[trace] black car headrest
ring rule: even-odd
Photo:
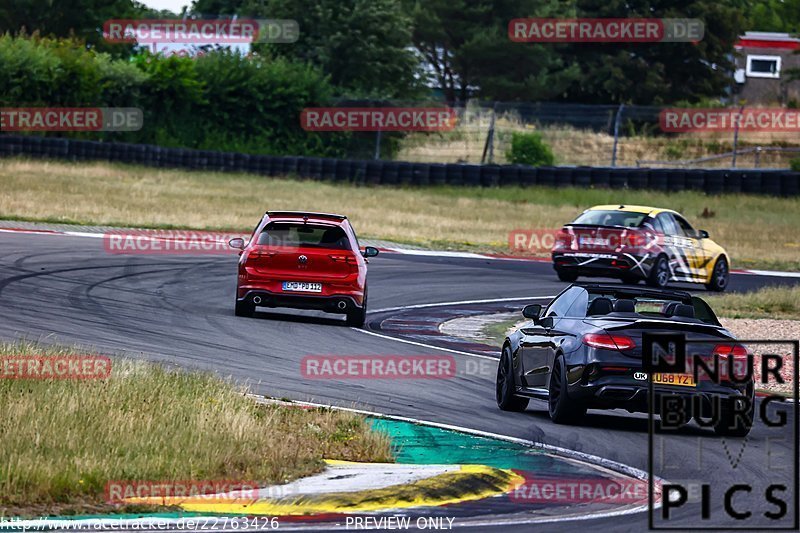
[[[591,302],[587,311],[587,315],[604,315],[609,314],[612,310],[612,303],[610,299],[603,297],[598,297]]]
[[[677,316],[689,318],[695,318],[695,311],[693,306],[685,304],[678,304],[673,307],[671,316]]]
[[[667,303],[663,306],[663,311],[662,311],[665,316],[670,317],[674,315],[674,310],[677,305],[679,305],[679,302],[672,301]]]
[[[628,299],[619,299],[614,302],[613,308],[614,312],[618,312],[635,313],[635,304],[634,300]]]

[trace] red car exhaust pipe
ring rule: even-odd
[[[262,302],[262,298],[259,296],[254,296],[253,301],[253,303],[257,305],[261,303]]]

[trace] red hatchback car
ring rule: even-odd
[[[346,314],[348,326],[360,327],[364,324],[367,306],[367,258],[378,255],[378,249],[369,246],[360,252],[356,235],[346,216],[330,214],[303,212],[268,211],[256,228],[247,244],[240,237],[229,241],[231,247],[242,250],[238,266],[237,292],[235,310],[237,316],[252,316],[257,306],[321,310],[326,312]]]

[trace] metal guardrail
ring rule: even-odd
[[[796,153],[800,154],[800,148],[776,147],[766,147],[759,146],[748,148],[694,159],[682,160],[636,160],[636,166],[647,165],[660,165],[676,167],[685,167],[707,162],[730,158],[732,159],[732,168],[737,168],[736,163],[736,158],[742,155],[755,154],[755,159],[754,168],[760,168],[760,164],[761,154],[767,152],[790,153]]]

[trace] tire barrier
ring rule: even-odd
[[[684,170],[676,169],[671,169],[667,171],[666,181],[667,179],[667,190],[671,192],[677,192],[681,191],[686,190],[686,174]]]
[[[430,177],[430,165],[425,163],[412,163],[412,184],[417,185],[423,186],[431,184]]]
[[[590,175],[590,182],[592,186],[599,188],[610,188],[611,184],[611,173],[609,169],[605,168],[592,168]]]
[[[445,164],[445,173],[446,179],[445,184],[459,186],[464,184],[464,180],[463,169],[461,164]],[[475,185],[479,185],[479,183],[475,183]]]
[[[521,164],[519,172],[519,182],[521,187],[537,185],[538,181],[538,171],[537,167],[533,167],[522,165]]]
[[[446,164],[434,163],[429,165],[429,177],[431,185],[443,185],[447,183],[447,175]]]
[[[382,177],[379,183],[389,185],[394,185],[398,184],[399,180],[399,163],[391,161],[382,162]]]
[[[483,182],[484,178],[482,173],[486,167],[479,165],[474,165],[470,164],[468,165],[461,165],[463,184],[470,186],[480,186]],[[491,176],[489,179],[491,181]]]
[[[557,167],[554,169],[555,181],[555,187],[568,187],[574,185],[574,167]]]
[[[500,181],[500,166],[493,164],[478,166],[477,171],[480,180],[477,185],[481,185],[485,187],[495,187],[499,185]],[[473,183],[469,183],[466,185],[473,185]],[[476,166],[470,165],[474,168]]]
[[[719,194],[723,192],[740,192],[741,188],[741,179],[740,175],[736,174],[736,183],[734,183],[731,174],[726,170],[719,170],[715,169],[706,171],[705,190],[711,194]]]
[[[589,188],[591,184],[591,167],[587,167],[575,167],[573,174],[573,180],[574,186],[582,188]]]
[[[616,169],[610,173],[610,188],[628,188],[628,178],[630,174],[629,169]]]
[[[687,190],[698,191],[704,191],[707,171],[703,170],[696,170],[698,171],[685,172],[685,181]]]
[[[0,135],[0,157],[21,156],[79,161],[104,161],[137,164],[161,168],[174,168],[221,172],[246,172],[266,176],[289,176],[366,185],[455,185],[492,187],[499,186],[527,186],[540,185],[556,187],[648,189],[669,192],[689,190],[710,194],[735,193],[759,194],[775,196],[800,196],[800,172],[766,169],[707,169],[568,167],[449,163],[417,163],[375,160],[360,160],[286,156],[256,155],[133,144],[23,135]]]
[[[345,182],[354,179],[355,174],[354,169],[353,162],[350,160],[336,160],[335,167],[334,181],[339,182]]]
[[[411,185],[413,182],[413,164],[408,162],[399,162],[398,165],[398,173],[399,183],[402,185]]]
[[[633,168],[635,169],[630,169],[630,173],[628,177],[628,188],[639,190],[646,189],[649,187],[648,181],[648,177],[649,173],[648,169],[638,168]]]
[[[499,186],[517,186],[520,182],[520,169],[521,165],[504,165],[500,167],[499,182]]]
[[[544,166],[542,167],[538,167],[537,174],[537,185],[549,186],[551,187],[555,185],[555,167]]]

